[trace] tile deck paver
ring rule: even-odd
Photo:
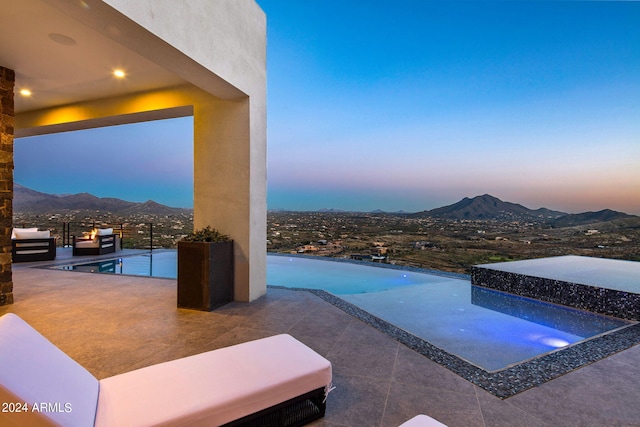
[[[640,346],[634,347],[504,400],[497,398],[308,292],[269,288],[268,295],[251,303],[232,303],[210,313],[175,308],[176,280],[44,270],[14,263],[14,305],[0,306],[0,315],[9,312],[17,313],[96,376],[102,378],[157,363],[279,333],[289,333],[333,362],[335,390],[329,396],[326,418],[315,422],[313,426],[396,426],[419,413],[425,413],[450,426],[640,426]]]

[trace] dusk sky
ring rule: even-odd
[[[316,210],[322,208],[353,210],[419,211],[451,204],[465,197],[487,194],[534,209],[542,207],[574,213],[609,208],[640,215],[640,2],[573,2],[370,0],[257,0],[268,20],[268,209]],[[83,192],[135,201],[153,200],[173,206],[192,207],[192,118],[179,119],[19,139],[15,143],[15,181],[39,191],[58,194]],[[98,167],[92,158],[110,159]]]

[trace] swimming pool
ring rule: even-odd
[[[300,257],[269,255],[267,259],[267,284],[290,288],[322,289],[432,344],[437,347],[489,372],[495,372],[585,340],[630,325],[627,321],[576,310],[471,285],[469,279],[398,269],[374,267],[366,265]],[[58,267],[68,270],[175,278],[177,274],[176,251],[168,251]]]
[[[323,289],[404,330],[421,338],[438,347],[488,371],[497,371],[612,330],[629,325],[627,321],[560,306],[471,285],[469,280],[425,273],[342,262],[297,257],[269,256],[267,266],[267,280],[269,284],[295,288]]]

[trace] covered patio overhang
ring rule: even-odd
[[[0,19],[0,68],[3,88],[12,87],[11,93],[4,91],[1,114],[2,152],[0,203],[2,210],[0,233],[3,245],[1,280],[6,302],[12,300],[11,257],[13,138],[192,115],[194,122],[194,226],[199,229],[210,224],[235,240],[235,300],[252,301],[266,293],[266,16],[253,0],[193,0],[186,3],[169,0],[73,0],[24,0],[5,4]],[[118,79],[112,73],[117,69],[124,71],[126,77]],[[19,95],[24,88],[32,92],[30,97]]]

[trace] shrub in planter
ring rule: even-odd
[[[177,304],[179,308],[186,308],[210,311],[233,300],[234,278],[233,240],[209,226],[203,229],[195,231],[178,242],[178,287]]]

